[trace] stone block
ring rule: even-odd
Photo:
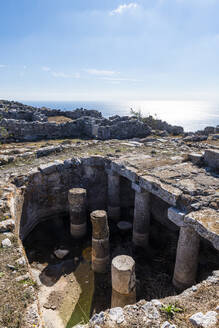
[[[168,210],[168,217],[170,221],[171,221],[178,226],[181,227],[185,225],[184,221],[185,213],[182,212],[176,208],[172,207],[171,206]]]
[[[213,311],[210,311],[205,314],[205,315],[201,312],[196,313],[189,318],[190,321],[194,326],[204,328],[215,328],[218,321],[217,318],[217,312]]]
[[[209,149],[205,151],[204,156],[204,160],[206,164],[207,165],[211,168],[217,170],[219,170],[219,150],[213,150]]]
[[[0,230],[1,234],[3,232],[13,231],[15,226],[15,224],[13,220],[12,219],[8,219],[8,220],[1,221],[0,224]]]

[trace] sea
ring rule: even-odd
[[[185,131],[195,131],[203,129],[207,126],[215,126],[219,125],[219,102],[203,101],[195,101],[163,100],[148,100],[146,101],[128,101],[124,102],[78,101],[67,102],[55,101],[22,101],[26,104],[38,107],[48,107],[52,109],[69,110],[73,110],[77,108],[95,109],[101,112],[104,117],[109,117],[117,114],[121,116],[124,115],[130,115],[131,108],[136,111],[140,111],[143,116],[153,115],[156,118],[167,121],[169,124],[182,126]]]

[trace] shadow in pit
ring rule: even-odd
[[[75,264],[73,260],[65,260],[60,263],[54,264],[48,264],[48,266],[40,273],[39,278],[42,284],[48,287],[50,287],[52,286],[60,279],[62,275],[69,274],[75,271],[78,265],[79,264]]]

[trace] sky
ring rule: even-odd
[[[219,0],[90,0],[0,0],[0,99],[45,101],[102,100],[118,101],[127,100],[167,99],[178,100],[219,100]]]

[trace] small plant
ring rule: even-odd
[[[37,286],[37,283],[31,279],[27,278],[29,279],[25,279],[18,282],[21,284],[22,284],[35,287]]]
[[[142,121],[143,117],[141,110],[136,111],[132,108],[130,108],[130,113],[132,117],[137,119],[141,121]]]
[[[175,313],[184,311],[181,309],[183,308],[178,307],[174,306],[176,305],[170,304],[166,306],[164,306],[160,309],[167,314],[169,316],[173,317]]]
[[[1,279],[4,275],[4,273],[2,272],[0,272],[0,277]]]

